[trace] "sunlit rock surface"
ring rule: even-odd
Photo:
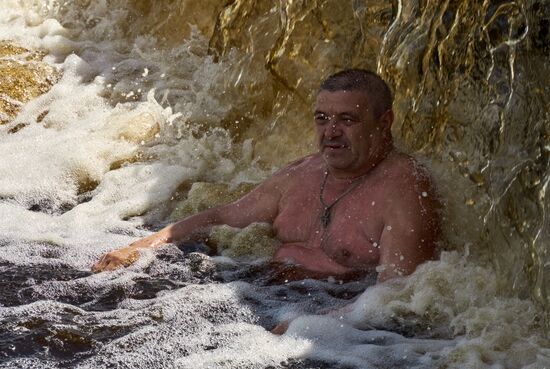
[[[0,41],[0,123],[5,123],[12,119],[20,110],[22,106],[30,100],[48,91],[51,87],[59,78],[59,72],[53,67],[46,63],[42,62],[45,52],[36,50],[30,50],[7,41]]]

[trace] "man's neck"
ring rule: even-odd
[[[349,182],[354,180],[367,174],[373,170],[383,161],[391,155],[395,151],[393,146],[389,146],[387,149],[379,151],[368,160],[362,167],[355,170],[341,170],[337,168],[332,168],[328,165],[327,169],[329,173],[332,178],[338,181],[345,181]]]

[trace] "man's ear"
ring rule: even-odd
[[[392,109],[388,109],[381,115],[379,119],[379,123],[384,127],[390,129],[394,120],[394,114]]]

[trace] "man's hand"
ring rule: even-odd
[[[93,272],[109,271],[121,267],[125,267],[130,265],[137,261],[139,257],[139,253],[138,249],[132,246],[128,246],[123,248],[109,252],[103,255],[98,262],[94,264],[91,268]]]

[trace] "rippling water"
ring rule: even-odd
[[[546,1],[244,1],[40,1],[0,0],[0,305],[0,368],[101,368],[106,367],[203,368],[550,368],[550,343],[547,339],[549,275],[547,200],[550,112],[550,4]],[[270,231],[262,224],[242,230],[219,228],[211,237],[224,252],[214,257],[182,245],[167,245],[156,253],[146,252],[137,264],[123,270],[92,275],[90,265],[104,252],[129,243],[175,219],[240,196],[289,160],[313,151],[311,101],[320,80],[331,72],[351,65],[376,69],[395,89],[397,120],[392,132],[401,149],[415,155],[431,169],[445,205],[445,235],[440,260],[424,264],[411,277],[374,286],[372,278],[352,283],[307,280],[286,283],[273,281],[263,258],[274,247]],[[278,320],[299,316],[281,338],[267,332]],[[354,309],[339,316],[313,315],[322,310],[352,303]]]

